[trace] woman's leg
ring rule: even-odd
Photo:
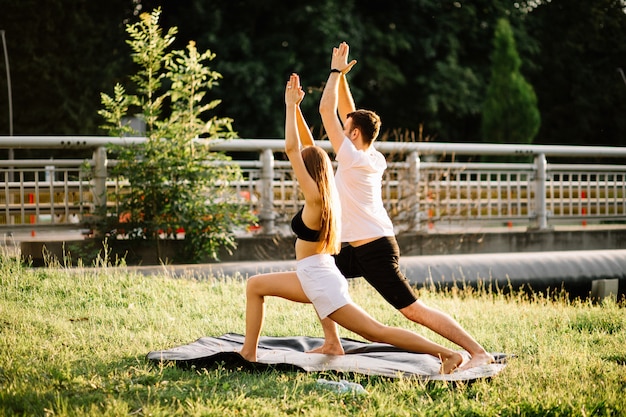
[[[345,352],[341,343],[340,337],[337,324],[329,318],[320,319],[324,334],[324,341],[322,345],[306,353],[317,353],[333,355],[344,355]]]
[[[451,373],[462,363],[463,359],[461,354],[429,340],[411,331],[395,327],[386,326],[373,318],[358,306],[354,304],[348,304],[332,313],[329,317],[343,327],[358,334],[368,340],[374,342],[387,343],[403,349],[420,353],[427,353],[440,359],[442,363],[440,370],[441,373]]]
[[[306,303],[310,302],[304,293],[295,272],[282,272],[257,275],[248,279],[246,287],[246,327],[244,343],[240,353],[245,359],[253,362],[257,360],[257,347],[263,322],[264,314],[264,296],[276,296],[297,302]]]

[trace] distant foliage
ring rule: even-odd
[[[483,140],[487,142],[528,144],[532,142],[540,127],[540,116],[537,104],[537,98],[533,89],[520,72],[521,60],[517,51],[512,29],[507,19],[500,19],[497,25],[493,42],[494,48],[491,58],[492,67],[491,76],[487,89],[486,99],[483,106],[482,121]]]
[[[70,8],[67,0],[0,0],[0,29],[5,29],[12,84],[14,134],[19,135],[100,135],[99,94],[119,82],[135,93],[121,76],[132,72],[133,63],[123,42],[127,36],[124,23],[135,21],[138,10],[148,11],[162,6],[161,25],[179,28],[172,49],[186,50],[188,39],[196,40],[199,51],[209,49],[219,57],[213,68],[224,76],[212,91],[225,102],[215,109],[215,115],[233,117],[238,135],[244,138],[282,138],[283,120],[282,88],[290,73],[299,72],[308,95],[302,107],[316,134],[322,130],[317,110],[332,47],[345,40],[358,63],[348,75],[357,106],[376,110],[382,116],[383,132],[399,129],[416,132],[422,127],[425,135],[439,142],[472,142],[481,141],[482,108],[491,71],[490,53],[497,20],[505,16],[512,26],[525,78],[531,83],[537,96],[542,123],[533,143],[578,145],[585,144],[626,146],[626,87],[617,69],[626,69],[626,17],[623,0],[574,1],[570,0],[475,0],[471,1],[399,0],[389,2],[324,0],[292,3],[288,8],[276,0],[175,0],[72,0]],[[0,136],[9,132],[6,68],[0,57]],[[18,156],[33,151],[15,150]]]

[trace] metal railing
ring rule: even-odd
[[[459,144],[424,142],[409,143],[380,142],[375,145],[389,160],[382,187],[383,199],[398,231],[420,231],[439,226],[463,228],[472,225],[486,226],[513,224],[526,226],[532,229],[545,230],[559,224],[626,223],[626,165],[584,163],[601,157],[620,158],[626,157],[626,148],[480,144]],[[0,160],[0,177],[4,183],[0,196],[0,229],[50,227],[76,227],[82,225],[98,206],[115,203],[109,196],[118,194],[120,182],[108,176],[107,167],[116,162],[108,160],[105,145],[110,142],[141,143],[144,138],[74,137],[0,137],[0,148],[34,148],[45,149],[74,148],[93,149],[91,159]],[[282,155],[284,140],[237,139],[211,142],[212,149],[231,153],[236,156],[237,152],[258,153],[260,159],[236,161],[243,171],[243,180],[232,184],[249,208],[259,216],[263,232],[271,233],[286,223],[301,205],[300,194],[289,165]],[[455,157],[464,155],[497,156],[526,155],[532,158],[532,163],[455,162]],[[565,157],[581,162],[574,164],[548,163],[547,158]],[[330,144],[325,141],[318,144],[331,152]]]

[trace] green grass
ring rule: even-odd
[[[8,258],[0,257],[0,416],[26,415],[45,416],[285,416],[289,415],[326,416],[352,415],[367,416],[511,416],[611,416],[626,415],[626,327],[624,306],[609,302],[600,305],[524,296],[520,294],[506,295],[469,289],[445,292],[421,291],[422,300],[451,314],[490,351],[517,354],[498,377],[469,384],[427,383],[404,379],[396,380],[355,375],[351,379],[363,385],[370,394],[359,396],[333,393],[315,385],[318,374],[268,372],[258,374],[220,368],[209,370],[187,370],[149,364],[145,359],[146,353],[192,342],[200,337],[244,332],[245,281],[236,277],[192,279],[163,276],[146,277],[104,267],[80,273],[55,268],[29,269]],[[321,330],[311,307],[269,298],[264,335],[296,335],[321,336]],[[364,283],[357,279],[350,286],[355,301],[384,323],[406,327],[454,348],[445,340],[401,317]],[[342,336],[361,339],[343,329]],[[331,374],[322,374],[325,379],[339,378]]]

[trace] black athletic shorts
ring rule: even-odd
[[[347,245],[343,246],[340,253],[334,256],[336,265],[346,278],[363,277],[382,295],[384,299],[397,309],[401,309],[408,306],[417,300],[416,296],[404,274],[400,271],[399,262],[400,250],[395,237],[382,237],[374,241],[357,247]]]

